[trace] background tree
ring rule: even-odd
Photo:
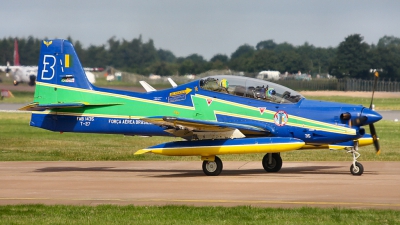
[[[176,57],[175,56],[171,51],[167,50],[159,49],[158,51],[157,49],[157,54],[159,59],[164,62],[167,62],[172,63],[176,61]]]
[[[253,53],[254,55],[255,50],[253,46],[246,44],[239,46],[237,50],[231,54],[231,59],[235,59],[241,57],[251,57]]]
[[[228,56],[227,56],[223,54],[217,54],[213,56],[210,60],[210,62],[214,62],[219,61],[226,64],[229,60]]]
[[[277,70],[281,72],[282,73],[288,72],[289,73],[298,73],[296,72],[301,71],[303,72],[307,70],[301,62],[302,62],[302,58],[301,57],[296,51],[292,50],[293,51],[283,51],[281,52],[277,55],[278,59],[278,63]]]
[[[253,46],[246,44],[239,46],[237,50],[231,54],[231,59],[228,66],[234,70],[241,71],[247,71],[249,70],[249,66],[252,57],[255,52],[255,50]]]
[[[286,42],[279,44],[274,48],[274,51],[278,53],[290,51],[294,51],[295,49],[295,47],[293,45]]]
[[[372,51],[374,59],[371,67],[374,68],[382,69],[384,70],[380,73],[383,78],[400,79],[400,39],[393,36],[384,36],[379,40],[377,45]]]
[[[247,67],[248,72],[253,72],[253,73],[262,71],[263,70],[277,70],[278,61],[278,57],[277,57],[275,52],[274,51],[265,49],[265,50],[258,51],[254,54],[250,60],[250,62],[248,68]]]
[[[211,67],[210,69],[223,70],[228,68],[228,63],[229,59],[228,56],[221,54],[216,54],[210,59]]]
[[[31,36],[30,36],[26,39],[21,40],[21,44],[19,41],[18,44],[21,65],[37,65],[39,61],[38,56],[39,58],[40,50],[40,42],[36,39]],[[21,54],[22,51],[25,54]]]
[[[182,63],[179,69],[179,73],[180,75],[191,74],[197,74],[201,73],[210,69],[210,68],[206,60],[201,56],[197,54],[192,54],[185,58],[185,59]]]
[[[333,60],[331,67],[331,73],[339,78],[343,77],[368,79],[369,75],[370,66],[369,57],[368,50],[369,52],[369,45],[363,41],[363,37],[359,34],[354,34],[346,37],[344,41],[339,44],[336,56]]]
[[[268,40],[259,42],[256,46],[256,50],[274,50],[277,46],[277,44],[271,39]]]
[[[193,54],[186,57],[176,57],[170,50],[156,49],[151,38],[145,43],[140,36],[131,40],[119,40],[114,36],[107,40],[106,44],[98,46],[91,45],[85,49],[79,41],[75,41],[70,37],[66,38],[73,43],[83,67],[101,67],[112,66],[120,70],[147,75],[152,74],[166,75],[181,74],[198,74],[211,69],[228,69],[252,73],[257,73],[263,70],[277,70],[283,73],[296,73],[300,71],[314,75],[328,72],[339,78],[343,77],[371,79],[370,68],[382,68],[381,77],[388,79],[400,79],[400,38],[389,36],[382,37],[376,45],[363,43],[363,37],[358,34],[348,35],[337,47],[322,48],[316,47],[307,42],[299,46],[294,46],[288,42],[276,43],[271,39],[258,42],[256,47],[246,44],[240,46],[232,53],[230,58],[222,54],[216,54],[208,61],[198,54]],[[37,65],[42,40],[30,36],[26,38],[17,38],[19,46],[20,62],[24,65]],[[5,65],[8,60],[13,66],[13,59],[14,37],[0,39],[0,64]]]
[[[88,56],[87,57],[85,60],[85,65],[87,65],[87,67],[103,67],[103,65],[107,65],[109,61],[108,59],[108,55],[104,45],[100,46],[98,46],[90,45],[88,49],[84,55]]]

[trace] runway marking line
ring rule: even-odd
[[[83,199],[85,198],[80,199],[70,198],[72,199],[64,198],[0,198],[0,202],[2,200],[49,200],[58,201],[62,200],[75,201],[106,201],[129,202],[166,202],[197,203],[226,203],[249,204],[284,204],[307,205],[345,205],[349,206],[353,205],[354,206],[358,205],[367,206],[377,206],[396,207],[400,207],[400,203],[381,203],[359,202],[313,202],[291,201],[278,201],[256,200],[215,200],[203,199],[205,200],[199,199]]]

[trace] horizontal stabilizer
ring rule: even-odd
[[[215,140],[189,141],[183,141],[164,143],[144,149],[138,150],[135,155],[147,153],[151,153],[174,156],[205,156],[227,154],[265,153],[272,153],[288,151],[300,149],[305,144],[302,140],[294,138],[272,137],[265,137],[263,138],[243,138],[237,139]]]
[[[97,104],[81,103],[63,103],[45,104],[31,103],[19,109],[21,111],[41,111],[55,109],[75,108],[92,107],[100,107],[116,105],[120,105],[120,103]]]

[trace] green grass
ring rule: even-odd
[[[400,212],[393,210],[360,210],[336,208],[329,208],[327,209],[306,207],[293,209],[273,208],[262,208],[246,206],[232,207],[204,207],[182,206],[124,206],[102,205],[94,207],[92,206],[66,206],[56,205],[52,206],[38,205],[18,205],[14,206],[0,206],[0,224],[94,224],[98,225],[105,224],[215,224],[294,224],[298,225],[305,224],[400,224]]]
[[[2,98],[4,99],[0,100],[0,104],[5,103],[29,103],[33,101],[33,92],[26,92],[16,91],[12,91],[12,93],[14,97],[6,98]]]
[[[172,157],[148,154],[134,156],[133,153],[140,149],[150,146],[165,142],[182,140],[178,138],[162,137],[145,137],[99,134],[63,133],[53,132],[29,126],[30,113],[0,113],[0,161],[91,161],[114,160],[120,161],[137,160],[174,160],[185,161],[200,160],[200,157],[195,156],[191,157]],[[362,147],[360,151],[362,155],[359,161],[400,161],[400,155],[397,150],[400,143],[399,137],[400,129],[400,123],[396,123],[389,121],[381,121],[376,124],[376,128],[380,138],[380,142],[382,151],[381,155],[376,156],[373,146]],[[351,155],[341,151],[317,150],[305,150],[303,151],[294,151],[282,153],[283,160],[288,161],[350,161]],[[220,159],[230,161],[234,160],[245,161],[257,161],[261,160],[264,154],[243,154],[241,155],[222,155]]]
[[[308,96],[307,99],[319,100],[323,101],[338,102],[351,104],[355,104],[364,105],[365,107],[369,107],[371,99],[370,97],[358,97],[330,96]],[[375,106],[375,110],[400,110],[400,98],[375,98],[373,103]]]

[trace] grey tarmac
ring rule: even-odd
[[[205,206],[228,206],[247,205],[259,207],[301,207],[305,206],[316,207],[368,208],[400,210],[400,162],[362,162],[365,169],[363,176],[351,176],[349,169],[351,162],[284,162],[283,167],[279,173],[268,173],[263,170],[260,162],[225,161],[221,175],[215,177],[205,176],[201,169],[201,161],[113,161],[81,162],[59,161],[57,162],[0,162],[0,205],[17,204],[48,204],[85,205],[113,204],[120,205],[182,205]]]

